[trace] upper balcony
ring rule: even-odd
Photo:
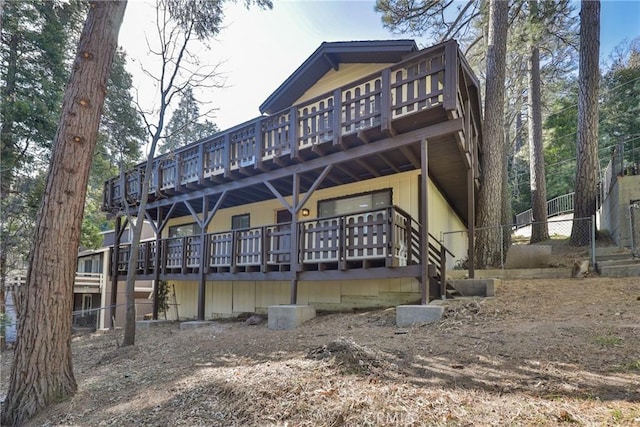
[[[313,160],[341,152],[354,153],[360,148],[358,159],[347,156],[334,160],[346,163],[333,169],[324,187],[420,168],[420,139],[411,140],[411,145],[381,147],[369,154],[362,147],[380,141],[390,141],[404,134],[418,135],[415,131],[429,128],[435,130],[425,134],[429,145],[429,174],[462,217],[466,217],[468,177],[466,170],[471,169],[477,181],[479,175],[480,105],[478,84],[454,40],[415,53],[402,61],[309,100],[267,116],[262,116],[154,159],[149,191],[149,202],[168,205],[173,197],[272,171],[298,165],[297,171],[303,173]],[[139,203],[145,164],[141,164],[104,184],[103,210],[114,212]],[[230,206],[273,197],[269,192],[261,197],[257,191],[248,191],[243,196],[226,198],[225,203]]]

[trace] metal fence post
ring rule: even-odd
[[[595,268],[596,263],[595,252],[595,248],[596,230],[595,215],[591,215],[591,258],[592,266],[594,266]]]
[[[504,270],[504,227],[500,225],[500,254],[501,270]]]

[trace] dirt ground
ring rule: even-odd
[[[29,425],[122,426],[126,425],[175,426],[269,426],[546,425],[640,425],[640,278],[615,279],[594,277],[579,279],[502,281],[494,298],[450,300],[441,322],[406,328],[396,328],[394,309],[323,314],[292,331],[270,331],[265,323],[251,327],[240,321],[221,321],[197,330],[181,330],[177,323],[146,330],[139,330],[135,347],[118,348],[122,331],[101,332],[74,337],[73,345],[78,394],[38,415]],[[0,394],[5,393],[12,353],[2,353]]]

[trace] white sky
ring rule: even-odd
[[[244,9],[243,0],[239,0],[237,5],[229,1],[224,22],[225,28],[211,45],[211,51],[200,59],[212,65],[224,61],[220,68],[226,79],[226,87],[196,94],[199,99],[210,101],[212,106],[218,109],[213,120],[224,130],[260,115],[257,107],[324,41],[370,40],[413,37],[407,35],[395,36],[382,27],[380,15],[374,12],[375,0],[302,1],[288,0],[274,0],[274,10]],[[155,16],[151,0],[129,0],[120,35],[120,44],[128,54],[130,71],[133,75],[135,88],[139,90],[141,102],[146,106],[150,106],[155,92],[145,75],[140,72],[140,63],[145,64],[150,60],[144,34],[154,38],[153,23]],[[601,14],[601,57],[606,58],[611,50],[623,40],[640,36],[640,0],[603,0]],[[418,45],[430,43],[426,40],[418,40]]]

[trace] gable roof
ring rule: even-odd
[[[332,68],[337,71],[340,63],[395,63],[401,61],[405,55],[419,50],[414,40],[386,40],[384,41],[360,41],[338,42],[324,42],[260,105],[259,109],[262,114],[272,114],[290,106]]]

